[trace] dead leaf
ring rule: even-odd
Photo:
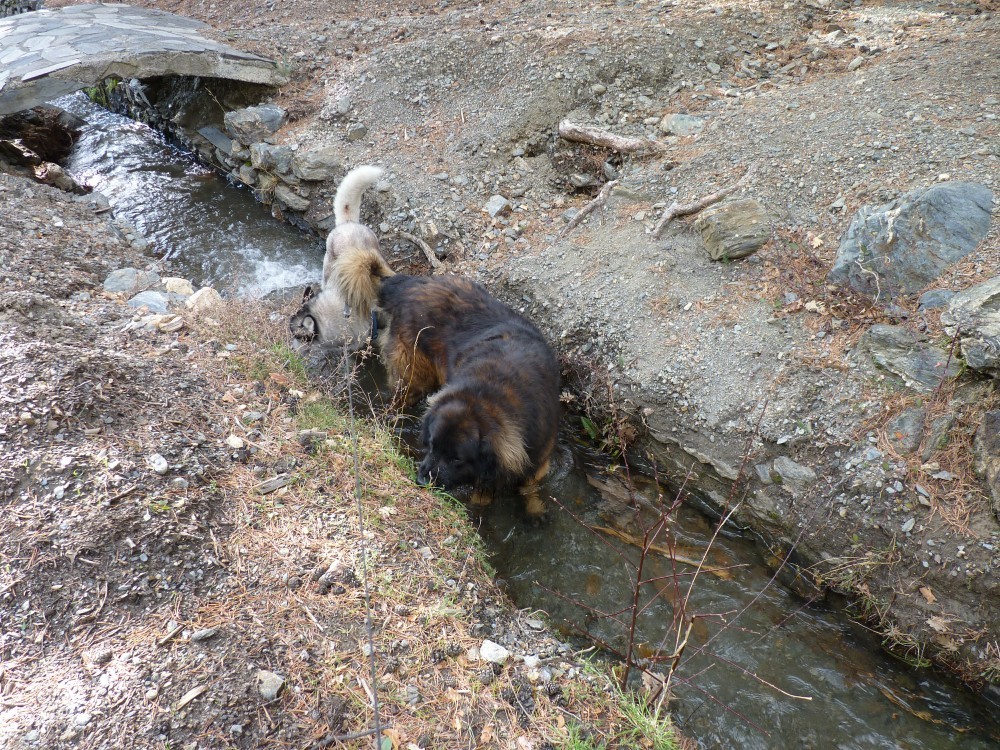
[[[934,616],[926,620],[926,623],[933,629],[939,633],[946,634],[944,633],[949,633],[949,622],[946,618],[939,616]]]
[[[402,740],[400,732],[393,728],[387,728],[382,730],[382,734],[383,738],[387,738],[391,741],[392,749],[396,750],[400,747]]]
[[[918,589],[920,594],[923,596],[928,603],[936,603],[936,598],[932,591],[929,587],[923,586]]]
[[[516,746],[521,750],[534,750],[535,744],[528,737],[522,736],[516,740]]]
[[[495,736],[494,729],[494,725],[488,723],[483,729],[479,738],[480,744],[484,744],[489,743],[493,741]]]
[[[814,235],[810,233],[809,238],[810,245],[815,249],[821,247],[824,243],[822,237],[818,235]]]
[[[270,380],[277,385],[288,386],[291,382],[290,378],[282,373],[273,372],[269,374]]]
[[[236,399],[232,392],[228,391],[219,399],[224,403],[236,403]]]
[[[960,646],[960,643],[947,635],[939,634],[932,637],[934,642],[940,646],[943,649],[950,652],[957,652]]]

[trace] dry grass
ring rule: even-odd
[[[190,627],[222,625],[241,634],[251,656],[281,656],[279,670],[288,682],[280,703],[313,742],[331,741],[333,735],[367,729],[373,721],[372,694],[378,695],[382,720],[394,747],[455,748],[463,747],[522,748],[561,743],[571,727],[586,727],[610,747],[631,747],[628,720],[605,690],[601,672],[585,672],[548,634],[534,634],[496,588],[482,544],[460,504],[445,496],[419,488],[411,481],[412,463],[400,453],[390,429],[375,419],[350,424],[340,405],[317,391],[288,347],[283,330],[265,309],[239,304],[199,329],[204,334],[239,344],[225,359],[227,372],[219,374],[219,393],[254,393],[269,404],[266,420],[241,434],[234,418],[234,433],[256,446],[256,466],[294,458],[293,481],[272,494],[260,496],[253,489],[267,476],[249,465],[235,469],[220,489],[234,504],[234,532],[219,545],[219,559],[241,582],[223,599],[203,603]],[[526,653],[548,654],[544,661],[554,674],[551,684],[539,679],[514,658],[501,669],[476,659],[477,647],[494,630],[518,634]],[[365,575],[371,592],[371,613],[377,677],[374,685],[367,657]],[[355,498],[351,430],[357,434],[362,486],[360,519]],[[311,450],[298,444],[295,434],[305,428],[326,430]]]

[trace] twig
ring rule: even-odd
[[[405,231],[400,230],[395,233],[400,237],[408,241],[419,247],[423,252],[432,268],[436,270],[442,269],[443,265],[440,260],[436,257],[433,251],[427,243],[418,237]]]
[[[567,224],[557,236],[556,241],[560,240],[571,231],[581,224],[585,218],[599,208],[603,208],[610,195],[612,190],[619,184],[619,180],[611,180],[602,187],[597,196],[582,208],[578,212]]]
[[[616,135],[608,131],[595,128],[577,125],[567,120],[559,122],[558,131],[559,136],[570,141],[590,144],[611,149],[623,153],[634,153],[649,152],[662,153],[669,148],[666,144],[649,138],[634,138]]]
[[[734,184],[691,203],[682,204],[675,201],[663,213],[653,232],[655,238],[659,238],[667,226],[674,218],[698,213],[711,205],[720,201],[741,187],[754,172],[756,167],[751,166],[743,176]]]
[[[329,734],[312,745],[315,750],[319,750],[329,746],[336,742],[343,742],[358,739],[376,734],[379,730],[374,728],[347,734]]]

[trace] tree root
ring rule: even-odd
[[[755,168],[751,166],[743,176],[735,184],[690,203],[681,204],[675,201],[666,209],[654,229],[654,237],[658,239],[671,221],[677,217],[695,214],[720,201],[740,188],[754,172]]]

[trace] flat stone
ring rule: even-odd
[[[946,182],[908,192],[892,202],[876,207],[865,206],[856,213],[842,239],[833,267],[828,275],[830,283],[845,285],[866,296],[883,300],[916,293],[939,277],[942,271],[975,250],[989,229],[993,195],[987,187],[978,183]]]
[[[279,145],[272,145],[264,143],[252,143],[250,149],[252,166],[259,170],[274,171],[280,174],[291,174],[291,162],[295,152],[289,146]]]
[[[366,137],[368,130],[367,126],[360,124],[356,124],[349,127],[347,131],[346,138],[348,142],[355,142],[361,140]]]
[[[806,466],[799,464],[786,456],[779,456],[773,460],[773,469],[780,477],[783,484],[807,483],[816,481],[817,476],[814,470]]]
[[[870,353],[875,363],[898,376],[910,387],[923,392],[933,391],[945,379],[957,376],[962,368],[956,357],[949,358],[947,351],[928,342],[904,327],[878,324],[871,327],[862,337],[862,344]]]
[[[279,201],[289,208],[295,211],[304,212],[309,208],[310,204],[309,200],[301,196],[289,187],[280,183],[274,187],[274,198]]]
[[[170,293],[148,290],[139,293],[127,301],[128,306],[137,309],[145,307],[152,313],[158,313],[163,314],[168,312],[171,300]]]
[[[1000,275],[957,293],[949,302],[948,310],[941,315],[947,331],[953,337],[957,332],[960,338],[962,356],[969,367],[995,377],[1000,377]]]
[[[133,268],[122,268],[114,271],[106,278],[103,284],[104,291],[111,293],[133,294],[151,287],[160,282],[160,277],[154,272],[143,271]]]
[[[292,173],[300,179],[310,181],[320,181],[334,179],[342,170],[342,162],[340,150],[336,147],[330,146],[296,153],[291,162]]]
[[[933,309],[938,309],[947,307],[951,299],[955,296],[955,292],[948,290],[939,289],[929,291],[921,295],[918,300],[918,308],[926,310]]]
[[[770,240],[771,232],[770,222],[760,203],[753,199],[725,201],[702,212],[695,222],[695,226],[700,232],[706,249],[713,260],[733,260],[745,257],[757,251]]]
[[[985,481],[990,497],[992,511],[1000,521],[1000,411],[992,411],[984,414],[983,419],[976,432],[973,445],[974,469],[977,475]]]
[[[675,114],[666,114],[659,123],[659,128],[668,135],[689,136],[699,133],[704,129],[705,121],[701,118],[685,114]]]
[[[213,146],[221,151],[228,156],[232,156],[233,152],[233,141],[230,137],[215,126],[207,126],[198,130],[198,133],[208,140]]]

